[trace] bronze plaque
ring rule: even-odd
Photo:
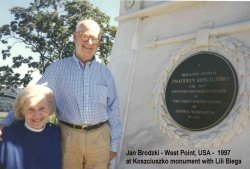
[[[208,129],[220,123],[230,112],[236,100],[238,91],[238,81],[236,72],[230,62],[225,58],[217,53],[207,52],[200,52],[191,56],[178,65],[173,72],[170,77],[167,84],[165,96],[167,108],[169,113],[176,123],[185,129],[197,131]]]

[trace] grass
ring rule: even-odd
[[[7,116],[6,115],[9,113],[5,112],[0,112],[0,120],[1,122],[3,118]]]

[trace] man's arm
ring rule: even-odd
[[[13,112],[9,112],[8,114],[0,123],[0,141],[2,141],[2,137],[1,136],[2,136],[2,132],[5,127],[10,125],[14,122],[15,118],[14,113]]]
[[[2,133],[3,135],[2,131],[6,126],[2,124],[0,124],[0,141],[4,140],[2,138]]]
[[[113,75],[111,75],[108,87],[108,106],[109,124],[110,128],[111,140],[110,147],[111,145],[110,156],[110,160],[112,160],[116,156],[119,149],[122,133],[122,127],[120,119],[120,115],[119,100],[117,94],[114,80],[112,76]]]
[[[53,63],[47,67],[44,73],[40,79],[38,80],[37,84],[40,84],[48,86],[48,87],[54,91],[56,80],[58,70],[54,63]]]
[[[110,161],[116,157],[117,156],[117,152],[110,151],[110,156],[109,161]]]

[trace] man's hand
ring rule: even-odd
[[[3,124],[0,124],[0,141],[2,141],[2,132],[5,127]]]
[[[110,161],[116,157],[117,155],[117,153],[115,152],[110,151],[110,160],[109,158]]]

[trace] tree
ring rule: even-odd
[[[104,64],[107,64],[108,60],[108,55],[110,54],[116,31],[116,27],[109,25],[110,17],[95,7],[87,0],[35,0],[27,7],[15,7],[9,10],[15,17],[14,21],[0,27],[0,37],[1,43],[5,45],[6,49],[2,50],[2,59],[12,58],[13,64],[0,67],[0,91],[4,88],[16,88],[20,86],[26,86],[32,79],[31,74],[36,70],[43,74],[47,66],[55,61],[72,55],[74,51],[74,44],[71,39],[71,35],[75,28],[76,23],[81,19],[85,19],[90,18],[99,23],[103,31],[103,35],[101,39],[101,44],[99,47],[96,55],[101,59]],[[32,56],[26,56],[20,55],[12,57],[11,50],[20,43],[24,44],[27,49],[31,51]],[[29,69],[22,79],[20,74],[14,71],[24,64],[28,65]]]

